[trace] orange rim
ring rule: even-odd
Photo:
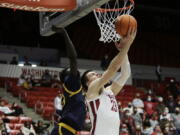
[[[96,8],[95,11],[98,12],[117,12],[118,11],[130,9],[133,4],[134,6],[134,0],[129,0],[131,3],[129,6],[121,8],[114,9],[110,9]]]

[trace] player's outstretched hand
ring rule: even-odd
[[[116,48],[120,51],[124,46],[131,46],[136,36],[137,30],[136,28],[132,28],[130,27],[126,36],[122,37],[119,43],[117,42],[115,42],[115,44]]]

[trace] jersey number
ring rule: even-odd
[[[115,112],[119,111],[118,110],[118,108],[115,101],[113,99],[112,104],[113,104],[111,110]]]
[[[108,95],[112,104],[111,110],[114,112],[118,112],[118,107],[116,103],[116,101],[113,96],[109,95]]]

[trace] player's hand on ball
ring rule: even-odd
[[[120,48],[122,48],[127,45],[127,46],[131,46],[131,45],[133,42],[136,36],[137,30],[135,27],[133,28],[130,27],[128,31],[127,36],[122,37],[122,39],[120,41],[120,45],[118,45],[122,47]]]

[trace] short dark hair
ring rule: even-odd
[[[93,70],[88,70],[84,72],[81,78],[81,83],[84,89],[87,90],[88,88],[87,83],[88,79],[86,75]]]
[[[29,135],[34,135],[34,133],[32,132],[30,132]]]
[[[145,119],[145,121],[143,123],[144,127],[150,127],[151,125],[150,121],[148,120],[150,119]]]

